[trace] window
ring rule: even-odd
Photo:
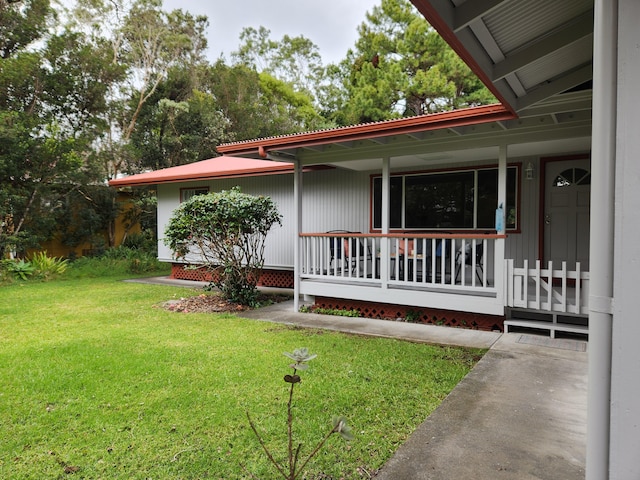
[[[390,228],[401,229],[494,229],[498,194],[498,168],[482,168],[478,169],[422,174],[393,175],[390,180]],[[518,168],[514,166],[507,169],[506,225],[508,229],[517,229],[517,188]],[[373,228],[381,228],[382,177],[373,177]]]
[[[590,173],[586,170],[579,168],[571,168],[564,171],[555,178],[553,182],[553,187],[565,187],[573,185],[591,185],[590,179],[591,181]]]
[[[184,202],[190,199],[194,196],[199,195],[205,195],[209,193],[209,187],[196,187],[194,188],[184,188],[180,189],[180,202]]]

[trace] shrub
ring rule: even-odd
[[[65,274],[66,278],[92,278],[106,276],[133,274],[156,273],[163,272],[169,268],[167,264],[158,261],[154,255],[120,246],[106,250],[104,254],[99,257],[83,257],[73,261]]]
[[[165,232],[165,242],[179,259],[191,255],[197,255],[204,266],[214,273],[212,284],[220,290],[224,298],[232,302],[253,306],[257,299],[258,293],[256,287],[264,262],[264,251],[266,235],[275,223],[280,224],[281,217],[273,201],[267,197],[249,195],[241,193],[240,188],[236,187],[228,191],[195,196],[180,205],[171,218]]]
[[[155,234],[152,230],[145,230],[141,232],[128,235],[125,241],[123,242],[123,246],[133,250],[137,250],[156,255],[158,250],[157,245],[157,240]]]

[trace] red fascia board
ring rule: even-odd
[[[234,178],[275,174],[291,173],[294,169],[293,164],[289,163],[230,157],[219,157],[194,163],[126,177],[109,181],[109,186],[124,186],[147,185],[171,183],[190,181],[197,181],[227,178]]]
[[[495,86],[491,80],[459,40],[455,34],[433,6],[429,0],[410,0],[425,18],[428,22],[440,35],[468,66],[473,72],[494,95],[500,101],[502,105],[516,116],[516,112],[513,108]]]
[[[261,146],[266,151],[280,148],[294,148],[349,141],[377,138],[386,136],[449,128],[496,121],[513,119],[516,115],[499,104],[474,107],[394,120],[345,127],[334,129],[238,142],[220,145],[216,148],[220,153],[231,154],[256,154]]]

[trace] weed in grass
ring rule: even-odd
[[[308,369],[308,362],[314,359],[317,355],[309,353],[307,348],[300,348],[291,353],[285,352],[284,355],[295,361],[290,366],[293,370],[293,375],[284,375],[284,381],[291,385],[287,405],[287,457],[285,466],[276,460],[257,429],[248,412],[246,412],[250,426],[267,456],[270,461],[285,480],[295,480],[300,477],[308,463],[322,448],[330,437],[337,433],[344,439],[348,441],[353,440],[353,434],[344,417],[335,415],[332,419],[332,428],[316,446],[303,462],[299,464],[302,443],[298,443],[294,450],[293,429],[293,398],[295,386],[302,381],[297,371],[303,371]]]
[[[348,310],[344,309],[333,309],[318,307],[311,305],[312,306],[302,305],[299,310],[302,313],[313,313],[338,316],[351,317],[355,318],[360,317],[360,312],[355,309]]]
[[[49,257],[46,251],[34,253],[29,259],[35,270],[33,275],[44,280],[49,280],[58,276],[64,273],[68,266],[68,260],[57,257]]]

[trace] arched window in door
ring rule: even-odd
[[[552,186],[555,187],[567,187],[573,185],[590,185],[591,176],[589,171],[581,168],[571,168],[565,170],[558,175],[554,178]]]

